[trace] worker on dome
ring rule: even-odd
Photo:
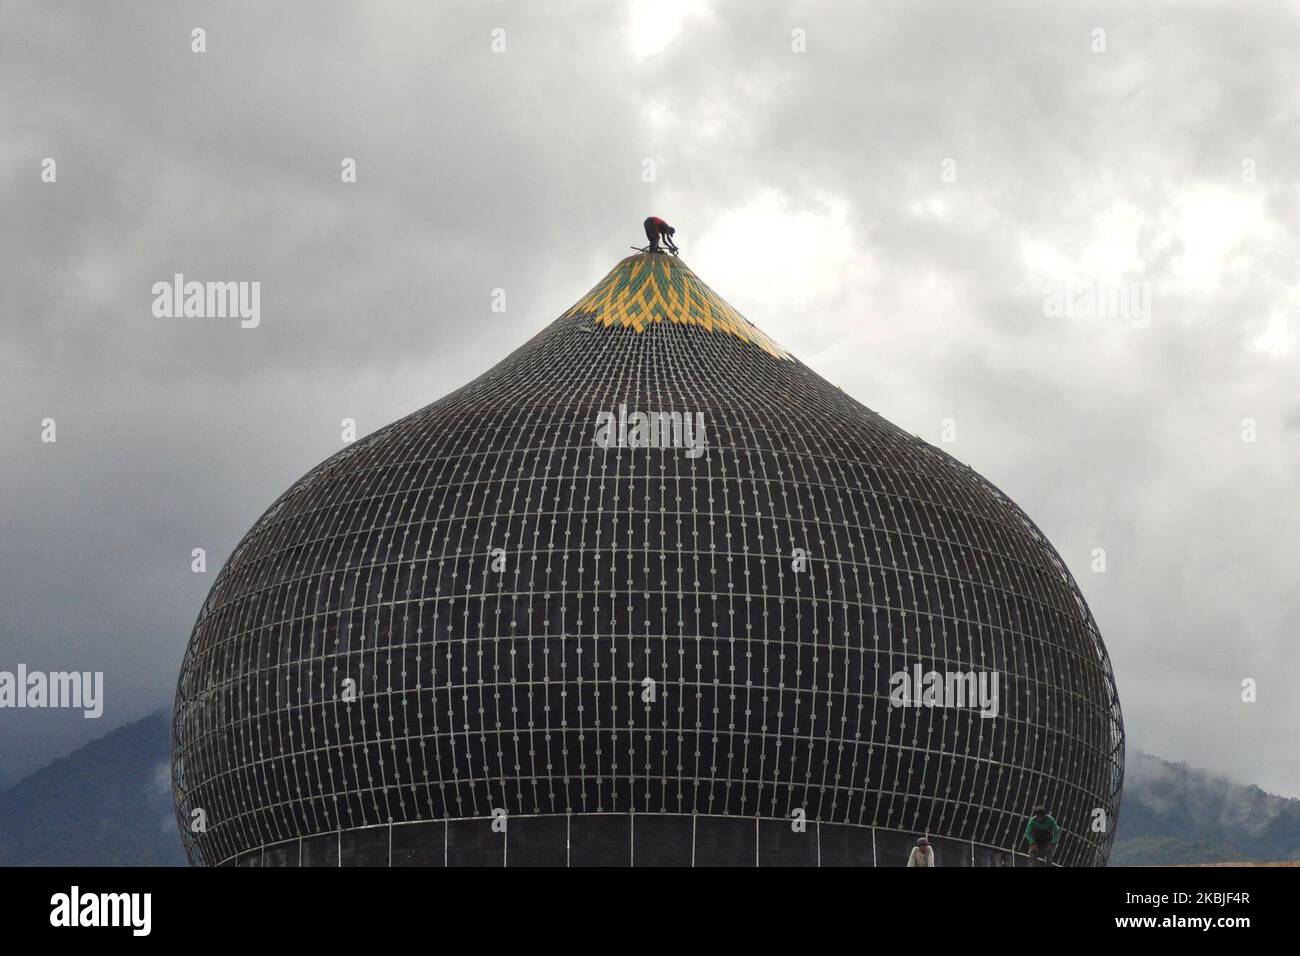
[[[1026,842],[1030,843],[1030,851],[1031,865],[1050,865],[1059,839],[1060,827],[1053,817],[1049,815],[1046,807],[1040,805],[1035,808],[1028,822],[1025,832]]]
[[[927,838],[923,837],[918,839],[909,856],[906,867],[935,867],[935,854]]]
[[[645,220],[644,227],[649,243],[649,252],[654,253],[660,252],[659,243],[662,238],[667,249],[675,254],[678,250],[672,238],[675,234],[675,229],[659,217],[651,216]]]

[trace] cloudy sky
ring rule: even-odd
[[[876,411],[970,464],[1017,500],[1056,544],[1090,602],[1114,660],[1131,746],[1300,797],[1300,666],[1296,662],[1300,553],[1300,6],[1294,3],[790,2],[141,3],[5,3],[0,14],[0,391],[0,669],[105,671],[105,714],[0,710],[0,786],[169,701],[188,633],[217,568],[281,490],[338,447],[345,416],[365,434],[465,383],[560,314],[629,250],[651,212],[675,224],[684,259],[724,298],[822,375]],[[179,272],[192,279],[261,282],[261,322],[154,317],[152,285]],[[208,551],[207,574],[190,571],[196,547]],[[1245,679],[1258,681],[1257,701],[1242,702]],[[356,160],[356,183],[342,182],[344,159]],[[41,441],[45,418],[56,420],[56,442]]]

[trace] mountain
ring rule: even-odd
[[[1171,763],[1139,751],[1129,755],[1115,844],[1110,860],[1111,866],[1195,864],[1300,860],[1300,800],[1283,798],[1180,763]]]
[[[61,866],[184,866],[186,862],[176,823],[170,786],[170,716],[163,710],[115,730],[29,776],[0,795],[0,866],[46,865]]]
[[[43,865],[128,866],[143,865],[186,866],[174,814],[169,776],[170,716],[162,710],[94,741],[28,777],[0,795],[0,866]],[[1300,860],[1300,800],[1279,797],[1182,764],[1171,763],[1139,751],[1129,755],[1119,824],[1110,864],[1116,866],[1198,864]]]

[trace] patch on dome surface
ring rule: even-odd
[[[792,359],[791,354],[745,318],[697,277],[691,269],[674,256],[647,253],[626,257],[561,317],[587,317],[607,329],[616,325],[643,333],[652,325],[667,322],[693,325],[710,332],[720,332],[757,346],[777,358]]]

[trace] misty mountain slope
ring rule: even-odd
[[[0,865],[182,865],[186,863],[174,817],[169,783],[170,723],[167,711],[159,711],[94,741],[32,775],[0,795]],[[1140,752],[1130,752],[1119,824],[1111,865],[1160,865],[1226,862],[1254,862],[1300,859],[1300,800],[1278,797],[1181,764],[1173,764]]]
[[[1171,763],[1141,752],[1132,752],[1129,756],[1115,845],[1110,863],[1114,865],[1157,865],[1223,862],[1256,862],[1300,859],[1300,800],[1283,798],[1186,765]]]
[[[174,815],[169,776],[170,716],[161,710],[95,740],[29,776],[0,795],[0,865],[177,866],[186,864]]]

